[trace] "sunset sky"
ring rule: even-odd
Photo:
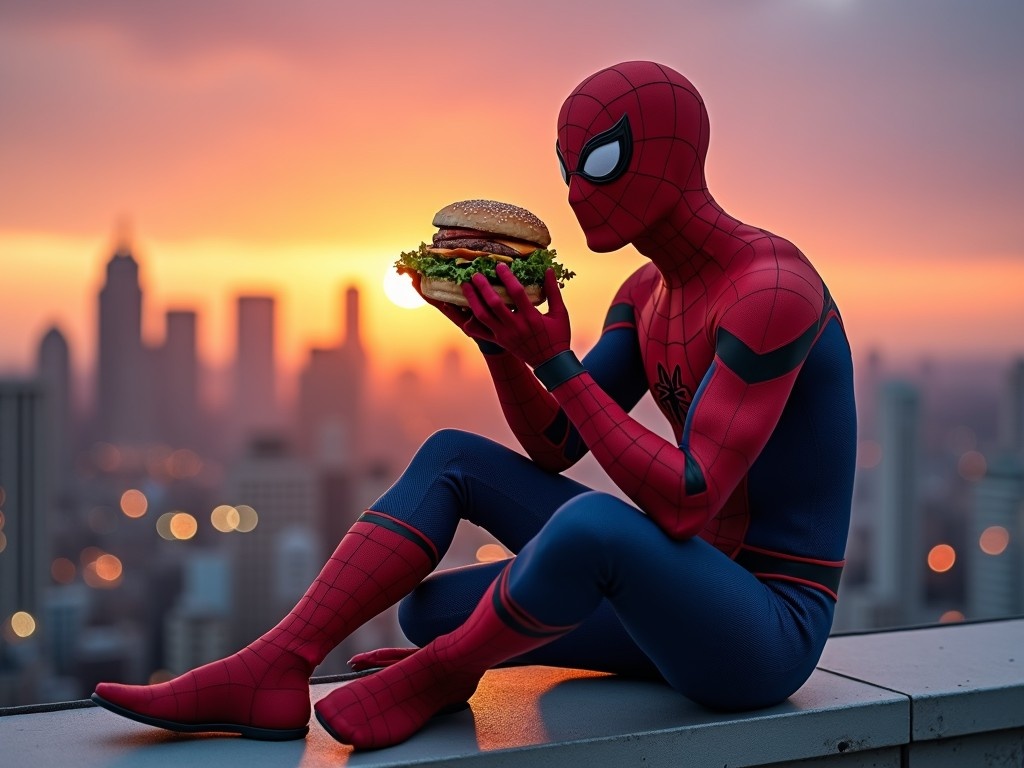
[[[456,199],[499,198],[530,208],[548,222],[561,260],[580,274],[565,290],[578,352],[593,342],[616,285],[643,261],[634,251],[590,254],[565,198],[554,151],[557,108],[580,80],[600,68],[627,59],[655,59],[686,74],[702,92],[711,116],[709,188],[727,212],[793,240],[816,264],[840,305],[857,352],[876,346],[891,357],[1024,354],[1024,5],[1017,0],[679,0],[353,3],[330,1],[211,3],[194,0],[56,0],[40,3],[0,1],[0,374],[30,370],[41,335],[54,323],[68,336],[76,369],[92,366],[97,293],[120,221],[128,221],[144,284],[146,339],[159,343],[166,309],[193,308],[200,312],[201,356],[214,366],[231,360],[234,296],[265,291],[278,295],[281,362],[295,368],[309,347],[338,340],[343,290],[351,283],[362,287],[366,341],[382,370],[419,359],[437,344],[460,344],[459,333],[432,308],[398,309],[384,294],[382,282],[397,254],[430,237],[434,211]]]

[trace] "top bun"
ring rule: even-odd
[[[456,202],[443,208],[434,216],[432,224],[437,227],[454,227],[476,229],[492,234],[514,238],[534,243],[546,248],[552,242],[549,232],[543,221],[526,209],[510,204],[497,201],[476,199]]]

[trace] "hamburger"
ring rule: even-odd
[[[432,223],[439,230],[433,235],[431,244],[421,243],[417,250],[402,253],[394,265],[399,273],[420,275],[420,292],[426,298],[468,307],[460,286],[478,272],[486,277],[506,304],[514,304],[495,272],[497,263],[506,263],[514,275],[523,285],[532,304],[537,305],[546,299],[543,283],[547,269],[553,269],[560,285],[575,275],[554,260],[556,251],[548,249],[552,237],[543,221],[526,209],[503,202],[477,199],[455,202],[435,213]]]

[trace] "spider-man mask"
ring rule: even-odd
[[[638,238],[677,208],[684,191],[704,189],[704,161],[708,146],[709,122],[702,98],[691,83],[679,73],[653,62],[624,62],[598,72],[582,82],[566,99],[559,113],[556,149],[563,177],[569,187],[568,200],[586,236],[588,247],[597,252],[613,251]]]

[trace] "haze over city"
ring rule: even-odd
[[[1018,43],[1024,11],[1014,2],[803,0],[669,4],[519,3],[514,15],[491,3],[351,7],[303,1],[283,8],[108,2],[0,3],[0,168],[0,266],[2,277],[0,372],[29,371],[40,335],[53,323],[67,336],[80,374],[95,359],[94,298],[106,260],[127,225],[146,292],[144,336],[159,343],[166,309],[196,309],[201,359],[216,369],[229,363],[233,334],[232,295],[261,292],[278,298],[281,363],[295,371],[309,346],[336,342],[338,296],[348,284],[362,289],[366,341],[380,372],[432,362],[436,346],[461,342],[457,331],[430,308],[399,309],[381,285],[397,253],[430,237],[432,213],[454,199],[491,196],[528,206],[548,222],[561,258],[580,274],[565,293],[581,352],[593,341],[615,286],[642,261],[631,249],[603,255],[589,253],[565,199],[552,146],[558,105],[581,78],[601,67],[628,58],[657,59],[683,72],[702,90],[712,118],[709,187],[728,212],[793,240],[817,264],[842,310],[856,351],[876,346],[891,360],[925,355],[1001,358],[1020,351],[1024,265],[1016,222],[1024,200],[1022,57]]]

